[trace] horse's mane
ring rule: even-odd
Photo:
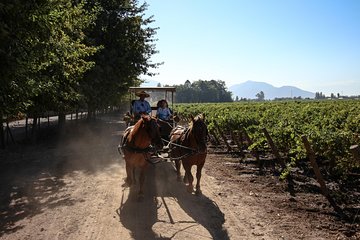
[[[189,135],[192,131],[194,125],[194,121],[195,122],[199,120],[204,121],[204,116],[203,114],[199,114],[195,117],[193,117],[193,121],[190,121],[189,124],[189,126],[185,129],[184,136],[186,140],[189,136]]]
[[[141,119],[134,124],[136,125],[133,125],[132,129],[128,137],[128,142],[131,142],[132,141],[134,137],[143,125],[144,120],[145,121],[149,121],[150,120],[150,116],[148,115],[144,115],[144,116],[140,118]]]
[[[198,114],[197,116],[193,118],[194,120],[195,121],[190,121],[189,126],[188,128],[191,129],[193,128],[193,122],[198,121],[200,119],[202,121],[204,121],[204,117],[203,114]]]

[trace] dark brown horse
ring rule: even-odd
[[[187,188],[188,192],[193,192],[193,181],[194,179],[191,170],[192,166],[195,165],[197,166],[196,175],[197,180],[196,187],[196,194],[201,194],[200,186],[201,172],[204,165],[207,153],[207,148],[206,144],[208,131],[205,122],[205,115],[201,114],[196,117],[191,116],[191,121],[188,128],[184,128],[178,127],[174,129],[170,134],[170,150],[171,148],[170,156],[175,162],[178,179],[181,179],[180,166],[181,168],[181,161],[185,171],[184,182],[189,183]]]
[[[145,177],[145,171],[149,164],[149,160],[152,152],[163,147],[158,124],[156,119],[151,117],[148,115],[142,115],[135,125],[127,128],[124,133],[121,143],[120,147],[123,153],[126,164],[126,170],[127,176],[125,182],[126,185],[131,186],[135,181],[135,168],[140,168],[140,184],[139,197],[143,197],[143,188]],[[156,149],[152,149],[153,145]]]

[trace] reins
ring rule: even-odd
[[[158,117],[157,121],[167,124],[172,130],[173,128],[173,127],[170,123],[159,118]]]
[[[126,142],[121,145],[118,146],[118,150],[120,154],[123,154],[123,150],[126,150],[130,152],[135,153],[143,154],[146,161],[154,165],[161,162],[167,162],[167,160],[175,161],[184,159],[186,158],[200,153],[201,152],[197,149],[185,146],[184,145],[169,141],[163,138],[161,138],[162,141],[166,143],[168,148],[173,146],[186,150],[186,153],[178,157],[172,158],[174,157],[164,157],[160,155],[154,146],[150,145],[149,147],[145,148],[139,148],[133,147],[126,145]],[[149,153],[152,154],[157,154],[152,158],[157,158],[162,160],[155,161],[151,161],[151,155],[149,158]],[[170,128],[175,129],[172,125],[165,121],[160,119],[157,120],[161,122],[167,124]],[[184,131],[180,134],[188,134],[188,132],[189,128],[184,128]]]

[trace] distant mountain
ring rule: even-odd
[[[246,82],[229,87],[229,89],[233,94],[234,99],[237,95],[240,98],[256,99],[256,94],[263,90],[265,95],[265,99],[284,98],[290,98],[302,96],[300,97],[305,98],[314,98],[315,94],[311,92],[303,90],[293,86],[289,86],[275,87],[270,84],[263,82],[250,81],[246,81]]]

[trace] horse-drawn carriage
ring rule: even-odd
[[[193,177],[191,173],[191,166],[197,165],[196,179],[197,177],[196,190],[197,194],[201,193],[200,186],[201,171],[205,162],[206,154],[207,127],[205,123],[205,116],[202,114],[192,118],[188,126],[176,126],[177,121],[172,118],[168,120],[164,120],[154,117],[158,108],[157,103],[160,98],[170,102],[173,109],[175,87],[149,88],[137,88],[133,87],[129,89],[130,95],[130,108],[129,115],[133,114],[133,101],[138,92],[145,91],[150,95],[148,100],[151,106],[151,112],[148,114],[141,114],[141,118],[132,117],[129,122],[129,126],[125,131],[121,142],[118,148],[120,153],[122,154],[126,162],[126,169],[127,177],[125,181],[125,185],[131,186],[135,181],[134,168],[140,168],[140,184],[139,197],[143,197],[143,187],[147,165],[170,160],[175,162],[178,181],[180,178],[180,163],[182,162],[185,172],[184,180],[187,184],[187,188],[189,192],[193,192]],[[164,149],[169,150],[168,156],[164,159],[161,155],[166,154]],[[153,160],[159,157],[160,160]]]
[[[171,117],[168,119],[157,119],[160,126],[161,134],[162,138],[169,139],[170,132],[176,125],[179,120],[179,118],[174,110],[174,95],[176,91],[176,87],[129,87],[129,110],[125,116],[124,119],[127,123],[128,126],[134,125],[139,119],[134,115],[134,111],[133,106],[138,97],[138,92],[145,92],[150,96],[145,99],[149,102],[151,109],[150,116],[157,117],[157,111],[160,106],[161,102],[165,101],[171,113]]]

